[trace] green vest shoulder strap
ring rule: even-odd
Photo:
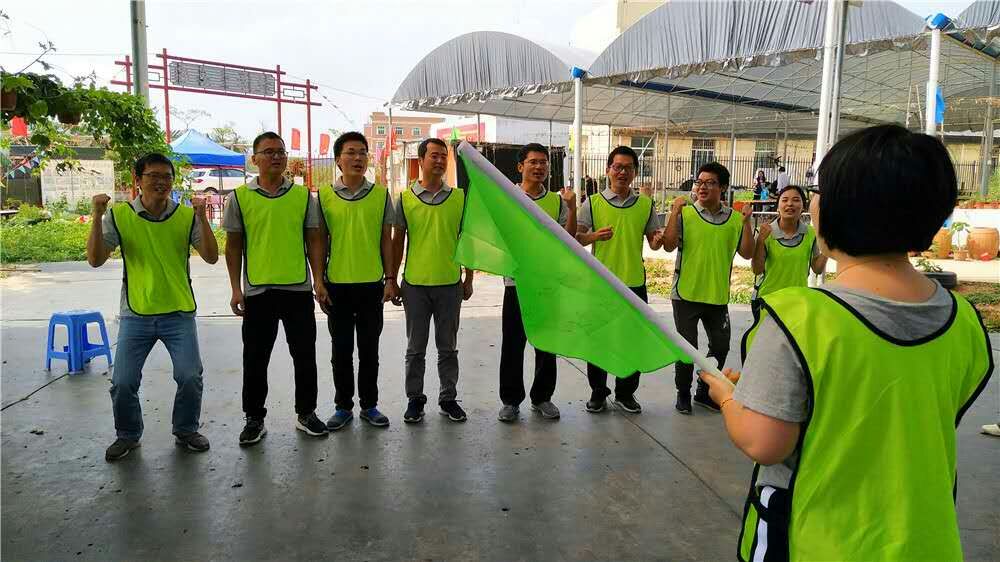
[[[300,185],[295,185],[278,197],[269,197],[244,185],[235,190],[244,229],[244,245],[245,265],[248,283],[253,286],[268,285],[280,286],[300,285],[308,281],[308,267],[305,254],[305,224],[310,195],[309,189]]]
[[[343,198],[331,186],[325,186],[319,190],[319,200],[330,237],[329,250],[327,256],[326,280],[333,283],[370,283],[380,281],[384,276],[381,254],[381,242],[385,208],[389,192],[384,186],[374,185],[362,198],[350,200]]]
[[[714,224],[705,219],[692,204],[681,208],[682,218],[682,244],[679,263],[677,267],[678,275],[677,290],[680,297],[685,301],[719,305],[728,304],[730,293],[730,281],[733,259],[738,249],[743,227],[743,219],[741,214],[731,210],[728,218],[723,224]]]
[[[410,285],[421,286],[436,286],[451,285],[459,282],[461,275],[461,268],[453,259],[455,253],[464,207],[464,190],[454,187],[442,202],[434,204],[425,203],[409,188],[401,194],[403,212],[407,227],[407,237],[406,260],[403,273],[404,280]]]
[[[614,234],[609,241],[598,241],[594,243],[594,256],[624,283],[631,288],[645,285],[645,269],[642,257],[645,230],[652,208],[652,199],[645,195],[640,195],[628,206],[619,208],[613,205],[601,193],[590,197],[594,231],[608,226],[612,227]]]
[[[125,286],[126,303],[130,310],[140,316],[165,314],[177,312],[195,312],[196,306],[189,275],[189,245],[194,222],[193,208],[179,204],[170,215],[161,221],[153,221],[139,216],[129,203],[118,203],[111,208],[111,216],[119,235],[124,266],[123,279]]]
[[[748,521],[758,519],[787,528],[789,558],[795,560],[960,560],[962,556],[953,492],[956,485],[956,424],[984,387],[993,367],[988,335],[975,309],[961,297],[952,294],[952,315],[941,329],[919,340],[902,341],[882,332],[832,292],[794,286],[764,297],[762,317],[772,317],[792,344],[806,378],[810,408],[797,445],[799,459],[791,481],[786,513],[773,513],[755,496],[756,482],[751,487],[740,550],[741,558],[749,560],[756,536]],[[752,347],[753,334],[746,341]]]
[[[756,280],[755,287],[758,297],[764,296],[784,288],[794,286],[807,286],[809,270],[812,259],[812,252],[815,239],[815,231],[809,226],[798,244],[794,246],[786,246],[772,236],[765,241],[765,245],[767,252],[764,272]]]
[[[558,193],[550,191],[547,191],[545,195],[535,201],[545,212],[549,216],[554,220],[558,222],[562,203],[562,199]]]

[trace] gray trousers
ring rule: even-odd
[[[405,358],[405,388],[408,400],[426,403],[427,399],[424,390],[425,359],[430,330],[430,322],[433,317],[437,359],[437,365],[440,382],[439,403],[456,399],[459,372],[457,338],[463,291],[460,283],[444,286],[413,286],[403,281],[401,291],[406,321],[407,347]]]

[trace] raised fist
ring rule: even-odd
[[[111,198],[107,194],[98,194],[92,197],[92,212],[94,216],[102,216],[106,211]]]

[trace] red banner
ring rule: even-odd
[[[12,137],[24,137],[28,136],[28,130],[26,122],[22,118],[18,117],[13,117],[10,122],[11,132]]]
[[[300,150],[301,144],[301,130],[294,128],[291,129],[292,134],[291,141],[291,150]]]
[[[327,154],[329,150],[330,146],[331,137],[327,134],[320,134],[320,144],[319,153],[321,156]]]

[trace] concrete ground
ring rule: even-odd
[[[212,442],[211,452],[194,455],[174,446],[169,423],[174,388],[167,352],[158,345],[147,362],[142,394],[146,428],[142,447],[115,465],[104,462],[103,451],[114,438],[106,364],[97,358],[86,375],[66,376],[61,362],[49,373],[42,370],[46,323],[52,311],[84,307],[102,310],[115,338],[121,262],[94,271],[82,263],[40,265],[37,272],[18,273],[0,282],[2,306],[2,558],[6,560],[244,560],[273,559],[402,560],[732,560],[752,464],[728,442],[719,416],[700,409],[686,417],[673,412],[672,368],[644,376],[638,395],[645,411],[636,417],[614,410],[595,416],[582,410],[590,391],[579,362],[560,360],[556,402],[563,411],[560,422],[545,421],[524,408],[519,424],[506,425],[496,422],[501,282],[493,276],[478,279],[474,298],[465,305],[459,341],[462,372],[459,390],[470,421],[457,425],[429,411],[424,425],[402,424],[403,319],[401,310],[388,306],[382,344],[381,406],[393,423],[382,431],[355,421],[349,428],[323,439],[308,438],[293,429],[291,360],[279,341],[270,368],[269,434],[259,446],[243,450],[236,445],[242,424],[240,322],[228,312],[229,291],[224,268],[192,262],[205,374],[203,432]],[[958,514],[966,560],[1000,560],[1000,440],[978,435],[979,426],[999,418],[996,377],[958,429]],[[319,316],[320,417],[332,414],[329,338]],[[736,367],[738,340],[750,322],[749,307],[733,305],[733,351],[727,364]],[[433,367],[428,369],[428,395],[437,391]],[[669,302],[657,299],[653,308],[669,317]]]

